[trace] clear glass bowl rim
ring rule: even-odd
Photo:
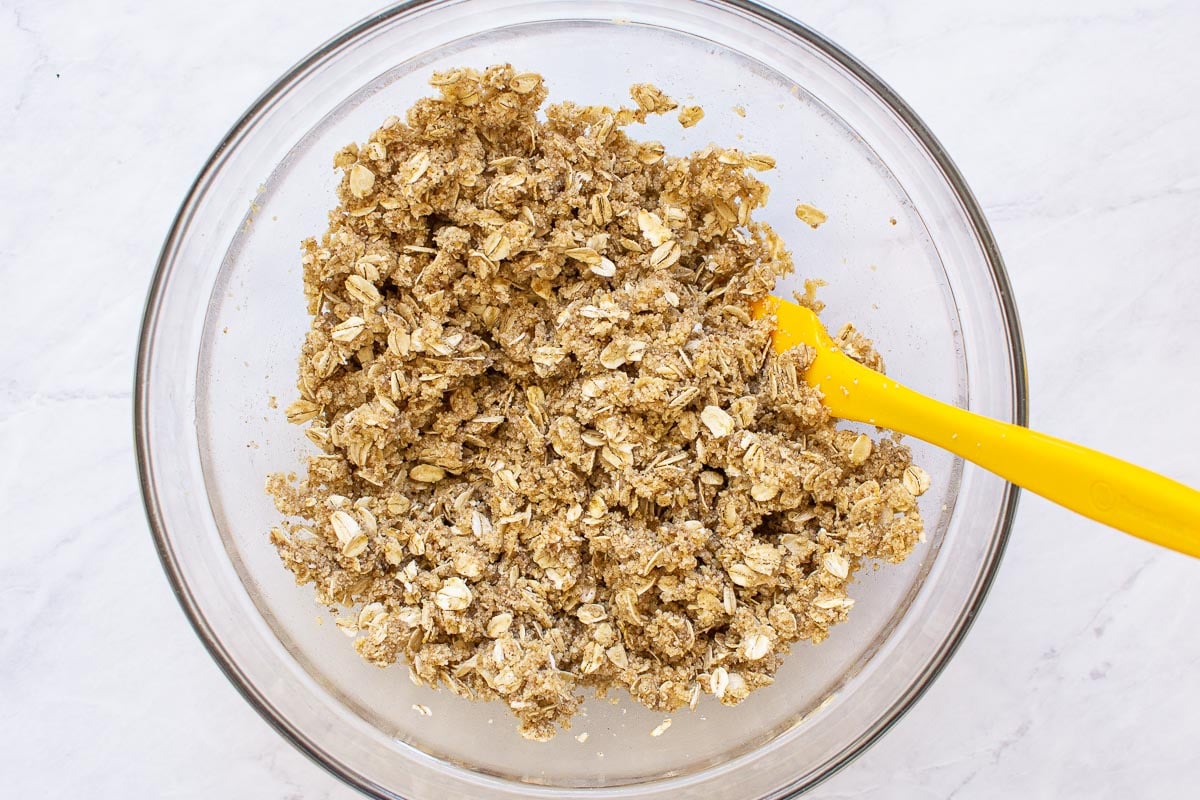
[[[257,98],[217,144],[190,187],[175,216],[156,263],[139,333],[134,392],[134,436],[140,488],[157,553],[177,600],[205,648],[232,685],[272,728],[320,767],[362,793],[385,800],[390,797],[364,777],[344,767],[276,711],[269,701],[244,677],[194,601],[175,559],[156,493],[151,469],[148,395],[150,356],[154,342],[154,324],[178,245],[184,235],[194,207],[220,165],[222,153],[241,137],[273,100],[329,54],[379,26],[416,10],[439,5],[447,0],[407,0],[384,9],[347,28],[301,59]],[[984,213],[955,164],[927,126],[890,86],[843,48],[810,27],[778,11],[748,0],[707,0],[757,17],[812,45],[868,87],[908,127],[940,169],[966,215],[988,265],[1005,324],[1011,364],[1015,423],[1025,426],[1028,421],[1028,390],[1023,337],[1009,278]],[[882,737],[924,694],[956,652],[976,617],[994,580],[1010,536],[1019,497],[1019,487],[1008,484],[989,562],[952,638],[945,642],[941,653],[901,703],[892,707],[885,719],[815,781],[786,796],[795,797],[840,771]]]

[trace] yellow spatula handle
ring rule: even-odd
[[[983,417],[914,392],[840,354],[822,354],[814,368],[824,359],[833,385],[821,386],[827,406],[839,417],[890,428],[944,448],[1020,486],[1090,518],[1146,540],[1200,558],[1200,492],[1158,474],[1108,455],[1018,426]],[[810,374],[815,383],[820,383],[820,375]],[[832,364],[831,359],[845,359],[845,363]]]

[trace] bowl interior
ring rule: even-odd
[[[917,211],[890,170],[844,120],[790,80],[728,49],[672,30],[636,25],[579,22],[514,26],[460,41],[404,63],[365,84],[341,102],[263,177],[264,190],[254,201],[258,207],[230,248],[209,314],[200,390],[201,446],[210,501],[222,516],[225,546],[241,560],[243,578],[276,633],[318,682],[371,725],[426,752],[502,776],[563,784],[628,781],[692,770],[746,751],[793,723],[831,694],[894,627],[936,550],[937,534],[904,565],[869,574],[859,583],[854,616],[819,647],[801,644],[789,658],[778,683],[734,709],[707,701],[693,713],[675,713],[669,736],[647,736],[663,718],[634,703],[591,699],[575,730],[547,745],[520,740],[504,707],[471,703],[409,683],[402,667],[383,671],[362,662],[336,626],[317,626],[311,587],[296,588],[264,537],[278,516],[261,487],[267,472],[295,470],[315,447],[268,402],[273,395],[282,407],[295,398],[295,364],[309,322],[302,296],[297,242],[321,232],[336,196],[332,154],[350,141],[363,141],[390,114],[402,114],[416,99],[433,91],[426,82],[432,70],[506,62],[546,75],[554,100],[628,105],[628,85],[650,78],[673,97],[705,106],[706,118],[686,130],[670,114],[630,130],[635,137],[662,140],[671,153],[688,153],[713,142],[776,155],[779,167],[764,176],[774,189],[763,215],[789,243],[802,273],[778,287],[783,297],[803,288],[803,277],[823,278],[830,322],[851,321],[876,339],[892,372],[910,383],[956,401],[964,397],[966,364],[955,344],[961,330],[943,265]],[[952,504],[956,481],[954,460],[942,451],[919,446],[918,458],[937,479],[935,490],[922,497],[922,509],[934,531],[944,527],[942,506]],[[798,201],[825,209],[831,220],[815,231],[792,213]],[[435,711],[428,719],[413,712],[415,702]],[[590,735],[583,746],[572,735],[585,731]]]
[[[686,153],[712,142],[776,156],[771,201],[760,216],[774,225],[795,255],[799,274],[776,290],[785,297],[807,278],[824,278],[825,321],[833,328],[849,320],[875,340],[891,373],[917,390],[1008,419],[1016,413],[1013,347],[989,254],[954,188],[919,138],[870,86],[816,44],[748,11],[701,3],[540,4],[557,13],[533,14],[529,3],[499,2],[473,16],[451,1],[380,19],[298,71],[235,137],[210,169],[170,261],[195,273],[155,294],[177,295],[178,317],[160,308],[146,369],[181,371],[173,398],[156,402],[184,418],[169,445],[146,419],[158,503],[165,505],[159,525],[206,635],[256,702],[328,765],[382,794],[447,796],[467,784],[499,794],[524,787],[616,787],[674,778],[682,795],[770,752],[788,777],[745,778],[747,789],[763,795],[827,771],[880,731],[916,693],[952,647],[994,564],[1008,501],[1005,484],[968,468],[942,451],[909,441],[934,486],[921,500],[929,537],[903,565],[866,570],[854,588],[855,611],[821,646],[798,644],[771,686],[731,709],[703,697],[696,711],[681,710],[664,736],[649,736],[663,718],[622,697],[589,700],[574,728],[546,744],[523,741],[505,708],[413,686],[403,666],[382,670],[362,662],[308,587],[296,587],[266,538],[279,516],[262,488],[267,473],[296,470],[313,447],[281,411],[295,396],[296,358],[308,323],[301,288],[298,242],[324,231],[336,184],[331,155],[431,91],[425,82],[432,70],[506,62],[545,74],[553,101],[628,104],[628,85],[649,80],[681,102],[701,104],[706,117],[686,130],[670,115],[630,129],[633,137],[662,140],[670,153]],[[814,231],[792,214],[800,201],[822,208],[830,220]],[[151,389],[145,403],[153,416],[157,397]]]

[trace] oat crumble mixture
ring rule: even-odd
[[[362,657],[379,666],[407,663],[412,680],[474,699],[504,701],[527,738],[545,740],[569,725],[587,688],[601,695],[620,689],[656,712],[695,705],[702,692],[732,705],[769,683],[794,642],[820,642],[854,605],[846,587],[867,560],[902,561],[923,536],[916,498],[929,479],[896,441],[840,430],[802,377],[810,351],[771,352],[771,319],[751,320],[747,307],[793,270],[792,257],[772,228],[751,218],[769,190],[752,172],[772,169],[772,157],[711,146],[684,158],[667,155],[661,143],[631,139],[625,127],[679,106],[651,84],[634,85],[629,109],[545,102],[543,77],[504,66],[437,73],[430,80],[441,96],[419,100],[402,120],[390,117],[366,144],[344,147],[333,162],[343,173],[326,234],[303,243],[304,286],[312,322],[301,351],[298,399],[285,410],[322,452],[307,458],[306,476],[270,476],[268,490],[286,520],[270,533],[285,566],[334,611]],[[844,350],[873,369],[883,367],[871,344],[848,325],[837,337]],[[680,124],[693,125],[703,113],[691,106],[679,114]]]

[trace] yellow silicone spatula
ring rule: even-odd
[[[777,316],[773,347],[780,353],[802,343],[814,349],[816,355],[804,378],[823,393],[823,403],[835,417],[889,428],[941,447],[1047,499],[1090,518],[1146,540],[1200,558],[1200,492],[1165,477],[1107,455],[1015,425],[990,419],[921,395],[851,359],[838,348],[814,312],[794,303],[770,297],[753,305],[754,317]]]

